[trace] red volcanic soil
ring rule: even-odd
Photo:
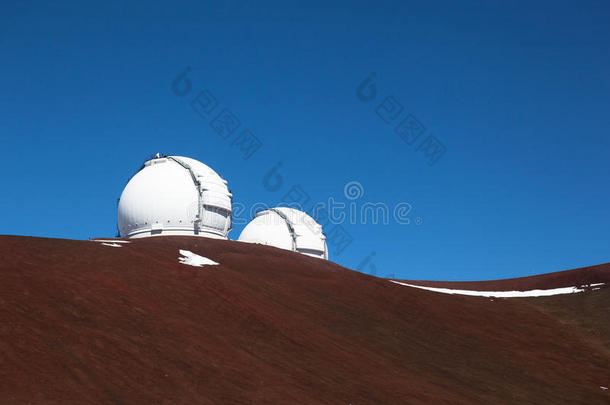
[[[5,236],[0,237],[0,404],[234,404],[271,403],[317,404],[610,404],[610,381],[610,292],[608,288],[571,295],[523,299],[497,299],[441,294],[400,285],[343,268],[336,264],[269,247],[203,238],[171,237],[136,240],[117,249],[97,242]],[[220,263],[216,266],[194,267],[179,263],[179,249],[189,250]]]

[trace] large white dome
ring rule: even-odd
[[[126,238],[133,238],[160,235],[194,235],[226,239],[231,223],[231,204],[232,196],[227,187],[227,182],[205,164],[191,158],[176,156],[158,156],[145,162],[143,167],[130,180],[123,191],[118,204],[118,225],[120,236]]]
[[[239,241],[268,245],[305,254],[310,256],[327,259],[328,253],[325,235],[322,232],[322,227],[314,219],[304,212],[289,207],[277,207],[257,212],[253,220],[244,228],[239,237]]]

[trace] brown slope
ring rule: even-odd
[[[267,247],[217,240],[175,237],[139,240],[121,248],[112,248],[95,242],[0,236],[0,403],[89,404],[210,403],[447,404],[491,403],[496,404],[589,404],[608,403],[610,393],[599,388],[610,384],[610,356],[605,347],[584,333],[582,327],[525,300],[495,300],[439,294],[398,285],[342,268],[335,264]],[[178,249],[186,249],[218,261],[220,266],[197,268],[178,263]],[[591,297],[608,293],[602,290],[584,293]],[[571,306],[570,300],[557,305]]]

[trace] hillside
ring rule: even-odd
[[[249,404],[254,403],[339,404],[610,404],[610,368],[610,288],[552,297],[499,299],[443,294],[400,285],[343,268],[337,264],[270,247],[202,238],[176,237],[151,238],[122,243],[0,236],[0,404]],[[610,265],[487,284],[470,284],[468,288],[553,288],[581,283],[610,282]],[[180,263],[180,250],[193,252],[220,264],[195,267]]]

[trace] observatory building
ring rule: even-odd
[[[129,181],[121,195],[118,206],[118,227],[121,238],[135,238],[162,235],[193,235],[226,239],[231,226],[232,196],[227,187],[227,182],[208,166],[194,159],[178,156],[162,156],[158,154],[153,158],[146,161],[142,167]]]
[[[328,253],[325,235],[322,232],[322,227],[314,219],[304,212],[289,207],[277,207],[257,212],[253,220],[244,228],[239,237],[239,241],[268,245],[328,260]]]

